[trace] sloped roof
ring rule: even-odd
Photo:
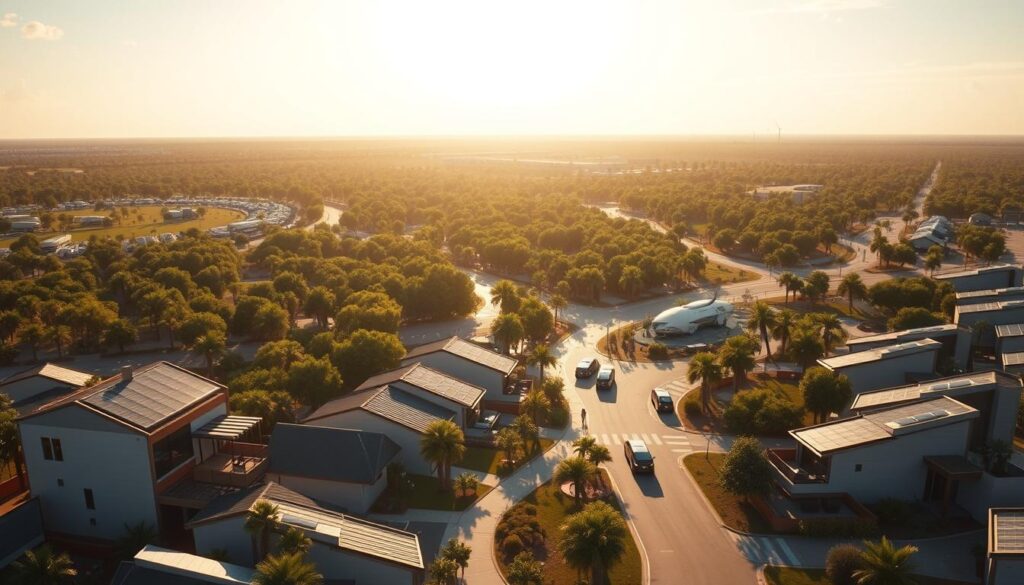
[[[199,512],[195,518],[187,524],[189,528],[226,518],[247,513],[258,500],[268,500],[278,507],[282,524],[301,529],[316,543],[321,543],[412,568],[423,569],[424,565],[418,539],[415,534],[326,509],[304,496],[275,483],[269,482],[216,500]]]
[[[272,433],[269,449],[270,456],[269,473],[355,483],[372,484],[386,467],[400,451],[399,445],[383,434],[365,431],[283,423],[278,423]]]
[[[0,381],[0,388],[5,385],[24,380],[36,376],[50,379],[69,386],[78,387],[84,386],[95,375],[50,363],[45,363],[40,365],[12,375]]]
[[[204,585],[213,583],[220,585],[242,585],[251,583],[256,573],[253,569],[152,545],[147,545],[136,554],[133,561],[125,562],[120,565],[111,585]]]
[[[456,414],[452,411],[402,390],[388,385],[372,388],[330,401],[305,418],[303,422],[306,423],[356,409],[361,409],[375,415],[402,425],[419,432],[425,431],[428,425],[437,420],[455,420]]]
[[[450,339],[429,343],[410,349],[404,360],[408,361],[427,354],[439,351],[443,351],[462,358],[479,364],[507,375],[514,370],[518,362],[512,358],[474,344],[458,337],[451,337]]]
[[[419,388],[467,407],[473,407],[478,403],[485,393],[484,389],[425,366],[417,362],[370,378],[358,387],[357,391],[389,384],[400,380]]]
[[[92,387],[84,388],[72,394],[43,406],[23,418],[30,418],[61,407],[76,404],[106,415],[130,427],[147,433],[196,404],[224,390],[221,385],[173,364],[161,361],[144,366],[133,371],[130,380],[124,380],[123,374],[117,374]]]

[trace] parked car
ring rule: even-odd
[[[624,445],[624,454],[627,462],[632,472],[641,472],[654,473],[654,457],[649,450],[645,442],[641,440],[635,440],[631,439],[626,441]]]
[[[615,383],[615,370],[609,366],[601,368],[597,375],[596,387],[600,390],[607,389],[611,389]]]
[[[583,358],[577,365],[575,371],[575,377],[578,379],[585,378],[589,378],[599,371],[600,365],[599,361],[595,358]]]
[[[654,407],[657,412],[673,412],[673,400],[669,392],[661,388],[654,388],[651,393],[651,400]]]

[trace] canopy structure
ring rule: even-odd
[[[253,431],[257,432],[256,437],[260,437],[258,433],[262,418],[245,416],[227,415],[220,415],[192,433],[194,438],[233,441],[237,441],[244,437],[252,436]]]

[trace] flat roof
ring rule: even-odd
[[[790,435],[815,452],[822,455],[846,449],[894,439],[900,436],[949,424],[978,416],[978,410],[946,396],[941,396],[931,399],[889,408],[857,416],[790,431]]]
[[[228,585],[239,585],[251,583],[256,573],[253,569],[223,562],[219,562],[208,558],[151,545],[147,545],[135,555],[133,563],[139,568],[174,574],[204,582]],[[131,583],[144,583],[145,580],[132,580]]]
[[[929,338],[911,341],[899,344],[873,348],[868,350],[820,359],[818,363],[831,369],[836,369],[906,356],[936,350],[941,347],[942,343]]]
[[[999,311],[1024,308],[1024,299],[999,301],[979,303],[971,305],[958,305],[955,310],[956,314],[963,314]]]
[[[1003,288],[989,289],[971,291],[956,292],[954,297],[958,300],[990,296],[997,297],[1005,297],[1024,296],[1024,287],[1007,287]]]
[[[881,407],[899,403],[913,401],[935,395],[957,396],[974,392],[984,387],[1001,384],[1008,388],[1020,389],[1020,381],[1014,376],[995,371],[975,372],[927,381],[919,383],[859,393],[854,399],[850,409],[859,410]]]
[[[997,325],[995,329],[997,338],[1017,337],[1024,336],[1024,323],[1018,323],[1014,324],[1009,324]]]
[[[950,323],[940,325],[902,330],[849,339],[846,343],[847,346],[854,346],[869,343],[875,343],[887,341],[899,342],[902,339],[906,339],[918,336],[929,337],[929,334],[938,334],[950,332],[956,332],[959,327],[955,324]]]
[[[990,508],[988,526],[989,532],[988,545],[989,553],[993,554],[1014,555],[1024,555],[1024,508]]]
[[[932,277],[939,280],[967,277],[993,272],[1012,270],[1019,270],[1016,266],[1004,264],[998,264],[985,267],[977,267],[979,268],[951,272],[943,274],[936,274]]]
[[[83,372],[62,366],[50,363],[43,364],[14,374],[4,379],[0,380],[0,387],[30,378],[35,377],[41,377],[49,379],[71,386],[80,387],[85,385],[88,381],[94,377],[94,374]]]
[[[1024,364],[1024,352],[1013,352],[1002,354],[1001,358],[1004,366],[1015,366]]]

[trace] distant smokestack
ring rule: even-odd
[[[120,368],[122,382],[130,382],[133,378],[133,367],[130,365],[125,365]]]

